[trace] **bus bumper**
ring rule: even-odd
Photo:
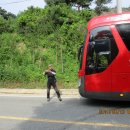
[[[96,99],[106,100],[121,101],[130,101],[130,92],[88,92],[84,90],[85,86],[85,82],[83,81],[85,81],[83,76],[82,76],[79,81],[79,92],[81,96],[85,98]]]
[[[86,97],[85,95],[86,98],[97,99],[106,100],[121,101],[130,101],[130,92],[87,92],[85,93]]]

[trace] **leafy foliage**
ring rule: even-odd
[[[95,10],[98,15],[100,15],[104,12],[108,12],[109,10],[110,9],[106,6],[104,6],[112,1],[113,0],[96,0],[95,4],[96,2],[96,6]]]
[[[81,7],[82,9],[85,8],[89,8],[90,5],[93,0],[45,0],[46,3],[48,3],[46,4],[50,6],[55,5],[63,4],[63,3],[68,5],[72,7],[77,7],[77,8],[79,11]]]
[[[47,67],[49,63],[53,64],[57,72],[57,76],[59,83],[62,87],[69,86],[77,82],[77,72],[78,68],[77,55],[77,50],[79,46],[83,43],[86,31],[85,29],[87,21],[95,14],[93,10],[85,10],[79,11],[72,9],[70,5],[64,4],[59,4],[55,5],[47,6],[43,9],[39,8],[30,7],[25,11],[21,13],[15,18],[10,18],[7,20],[0,16],[0,53],[0,80],[4,82],[26,82],[24,83],[31,82],[44,82],[45,80],[42,73]]]
[[[0,7],[0,16],[7,20],[10,18],[14,18],[17,17],[13,14],[8,12]]]
[[[57,5],[63,3],[67,3],[67,1],[65,0],[46,0],[44,1],[48,4],[47,5],[51,6],[52,5]],[[68,0],[68,1],[69,1],[70,0]]]
[[[78,10],[80,10],[80,6],[82,8],[89,8],[90,5],[93,0],[71,0],[71,2],[70,3],[74,6],[78,7]]]

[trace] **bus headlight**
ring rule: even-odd
[[[79,78],[78,82],[78,86],[81,86],[81,78]]]

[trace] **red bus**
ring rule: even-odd
[[[117,100],[130,100],[130,13],[128,12],[129,13],[115,14],[103,16],[99,16],[91,19],[88,23],[87,30],[87,34],[85,39],[85,43],[79,49],[78,57],[80,62],[80,68],[78,73],[79,79],[79,92],[81,96],[88,98],[96,99]]]

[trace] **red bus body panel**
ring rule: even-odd
[[[101,16],[94,18],[89,21],[87,29],[88,29],[88,34],[87,36],[85,45],[84,50],[82,65],[82,69],[80,70],[79,71],[79,77],[82,76],[84,76],[84,91],[87,92],[130,92],[130,53],[123,42],[115,26],[117,24],[126,23],[130,23],[130,13],[124,13],[122,14],[115,14],[111,15]],[[111,31],[115,40],[119,51],[117,56],[116,57],[108,67],[107,69],[100,73],[93,74],[89,75],[85,75],[86,58],[87,54],[87,47],[88,47],[90,31],[95,28],[100,26],[104,26],[106,25],[110,26]]]

